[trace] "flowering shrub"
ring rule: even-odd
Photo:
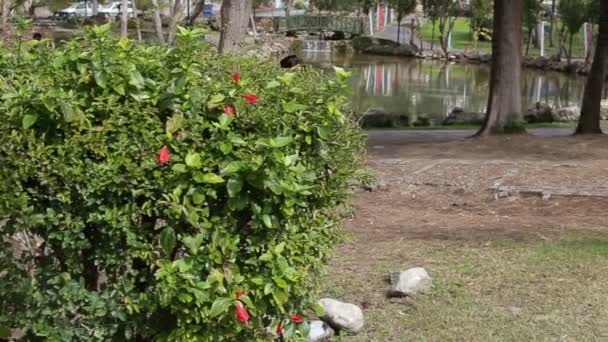
[[[55,49],[42,42],[25,42],[19,51],[7,50],[0,54],[0,163],[0,228],[5,238],[20,232],[39,242],[22,251],[6,238],[0,241],[0,336],[17,327],[26,333],[25,338],[65,341],[154,340],[191,341],[240,341],[271,340],[280,335],[289,340],[306,336],[306,315],[317,309],[314,304],[317,276],[338,236],[337,207],[345,204],[363,158],[364,139],[356,124],[342,112],[348,74],[339,68],[333,81],[310,69],[291,74],[256,60],[217,55],[198,42],[201,32],[181,30],[176,48],[140,45],[112,37],[107,26],[92,28],[85,39]]]

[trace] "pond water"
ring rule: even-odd
[[[447,63],[419,59],[372,56],[366,55],[340,56],[330,53],[310,51],[304,51],[299,54],[307,64],[312,64],[324,68],[329,68],[333,65],[344,67],[353,71],[353,88],[352,107],[355,112],[362,113],[373,110],[404,114],[410,117],[424,115],[439,122],[456,106],[472,112],[485,112],[489,87],[490,67],[485,65]],[[539,102],[558,108],[580,105],[584,89],[585,77],[554,72],[548,72],[532,69],[525,69],[523,76],[523,98],[524,108],[528,108]]]

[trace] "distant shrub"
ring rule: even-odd
[[[0,56],[0,163],[0,228],[5,239],[0,242],[0,333],[7,334],[7,328],[23,328],[28,340],[85,341],[155,340],[194,341],[246,341],[273,339],[281,330],[289,340],[306,334],[306,325],[293,318],[315,309],[316,278],[339,236],[337,208],[344,204],[359,173],[364,150],[363,134],[343,110],[348,73],[337,68],[337,78],[331,81],[312,69],[291,74],[253,59],[218,55],[199,42],[200,31],[181,30],[176,48],[140,45],[111,37],[109,25],[90,28],[85,39],[54,49],[42,42],[25,42],[20,51],[6,49]],[[20,252],[7,238],[19,232],[39,242]]]

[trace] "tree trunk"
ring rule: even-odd
[[[504,133],[515,133],[526,132],[523,127],[521,114],[522,106],[522,87],[521,83],[523,34],[522,30],[523,0],[503,0],[494,2],[494,35],[492,41],[492,61],[489,90],[489,96],[486,117],[482,127],[476,135],[481,136]]]
[[[153,20],[157,37],[160,43],[163,44],[165,43],[165,40],[160,13],[160,9],[159,5],[158,0],[151,0],[151,2],[154,8],[153,15]]]
[[[397,41],[400,45],[401,42],[400,39],[401,23],[401,18],[398,18],[398,24],[397,37]]]
[[[1,29],[3,33],[6,33],[8,29],[8,25],[10,14],[10,0],[0,0],[1,1],[2,1],[0,9],[2,17],[1,18],[1,25],[0,29]]]
[[[568,50],[568,57],[567,64],[570,65],[571,63],[572,57],[572,53],[573,43],[574,33],[570,33],[569,47]]]
[[[195,21],[202,13],[204,9],[205,4],[205,0],[199,0],[196,4],[195,8],[194,9],[194,13],[190,13],[190,18],[188,18],[188,24],[189,26],[193,26]]]
[[[96,16],[98,13],[99,8],[99,4],[98,0],[93,0],[91,1],[92,9],[92,16]]]
[[[602,95],[605,77],[606,77],[608,56],[608,3],[601,1],[599,27],[599,34],[597,38],[597,43],[591,69],[587,79],[581,109],[581,114],[575,134],[598,134],[602,133],[600,125],[600,116]]]
[[[224,0],[221,9],[221,18],[222,22],[219,46],[219,51],[223,53],[235,51],[240,43],[246,35],[248,25],[249,11],[252,9],[251,0]]]
[[[132,0],[132,8],[135,22],[136,26],[136,30],[138,41],[142,42],[141,24],[138,13],[136,2],[136,0]]]
[[[434,20],[432,20],[432,29],[431,46],[431,50],[434,50],[435,31],[436,25],[436,21]]]
[[[554,30],[555,18],[556,0],[552,0],[551,7],[550,23],[550,27],[551,33],[549,37],[549,46],[552,47],[554,46]]]
[[[121,9],[121,38],[128,38],[128,0],[122,0]]]
[[[526,51],[525,55],[527,56],[529,55],[529,51],[533,34],[533,30],[531,29],[529,29],[528,35],[528,39],[526,47]]]
[[[291,14],[292,1],[290,0],[284,0],[285,13],[286,17],[289,17]]]
[[[172,45],[174,43],[177,31],[177,27],[178,23],[182,17],[182,0],[173,0],[173,6],[171,6],[171,16],[168,29],[169,30],[167,40],[167,44]]]

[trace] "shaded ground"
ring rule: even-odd
[[[344,225],[349,238],[339,249],[332,262],[327,280],[328,294],[364,306],[367,320],[365,331],[357,337],[343,337],[344,341],[518,341],[527,340],[608,341],[608,296],[604,295],[608,277],[608,138],[538,137],[504,137],[485,139],[457,139],[458,135],[437,133],[421,136],[419,132],[371,132],[369,145],[369,166],[376,170],[386,189],[358,194],[353,217]],[[425,266],[434,278],[434,288],[430,293],[414,299],[390,300],[385,297],[388,271]],[[594,189],[600,196],[535,196],[496,194],[495,186],[530,187],[546,189]],[[542,135],[556,135],[543,130]]]

